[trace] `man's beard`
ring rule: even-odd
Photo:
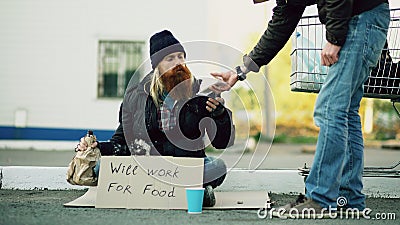
[[[185,99],[192,97],[192,81],[191,77],[192,77],[190,70],[184,65],[178,64],[180,65],[178,65],[162,74],[160,78],[165,90],[166,91],[167,91],[170,96],[171,97],[176,100]]]

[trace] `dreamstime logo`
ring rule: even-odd
[[[369,207],[362,210],[355,208],[345,207],[348,203],[347,197],[339,196],[336,201],[338,208],[334,208],[330,206],[327,208],[323,208],[318,210],[313,208],[304,208],[300,211],[299,209],[295,208],[288,209],[282,208],[271,208],[271,202],[267,201],[264,208],[260,208],[257,212],[258,218],[263,219],[267,218],[271,219],[274,217],[282,219],[320,219],[324,218],[339,219],[359,219],[363,218],[369,220],[396,220],[396,213],[376,213],[372,217],[372,211]]]
[[[333,219],[337,218],[336,208],[329,207],[327,208],[322,208],[321,210],[317,210],[313,208],[304,208],[300,210],[296,208],[284,209],[286,208],[271,208],[268,212],[268,208],[262,208],[258,210],[257,214],[260,219],[270,218],[271,219],[274,217],[282,219],[316,219],[329,218]]]
[[[343,207],[347,205],[347,199],[345,197],[341,196],[337,198],[336,203],[337,201],[337,206],[339,207]]]

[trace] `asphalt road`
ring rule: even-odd
[[[303,166],[304,162],[311,166],[314,154],[302,152],[303,149],[309,149],[314,147],[313,145],[291,144],[273,144],[271,148],[269,144],[264,143],[260,143],[256,151],[243,153],[240,147],[211,153],[207,153],[207,155],[221,157],[227,164],[229,168],[262,169],[296,169]],[[67,167],[74,154],[72,147],[70,150],[43,151],[37,150],[15,149],[0,149],[0,166],[48,166]],[[400,150],[384,149],[377,147],[365,147],[365,166],[385,166],[392,165],[400,160]]]
[[[391,199],[371,198],[367,199],[367,205],[371,210],[370,219],[363,218],[357,219],[346,218],[326,219],[321,220],[299,219],[259,218],[256,209],[250,210],[204,210],[202,214],[193,215],[188,213],[184,210],[148,210],[114,209],[78,208],[63,207],[63,204],[72,200],[82,195],[85,191],[59,191],[33,190],[29,191],[15,190],[0,190],[0,225],[29,225],[34,224],[65,225],[72,224],[70,225],[82,224],[86,225],[113,224],[123,225],[124,224],[146,224],[150,225],[155,224],[202,224],[224,225],[235,224],[301,224],[322,224],[326,225],[333,224],[399,224],[400,208],[400,199]],[[271,200],[277,201],[277,205],[285,204],[294,200],[296,196],[271,194]],[[379,218],[385,218],[385,220]]]

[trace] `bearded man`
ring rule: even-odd
[[[153,35],[150,39],[150,51],[152,71],[137,84],[129,83],[120,110],[120,124],[110,141],[106,142],[95,143],[93,147],[98,146],[102,155],[156,155],[180,157],[191,157],[204,158],[204,170],[203,185],[205,189],[203,206],[214,206],[216,200],[212,189],[222,184],[224,180],[227,170],[225,163],[220,158],[207,157],[204,150],[206,146],[205,139],[206,134],[214,148],[223,149],[233,145],[235,131],[230,110],[223,106],[223,99],[219,97],[213,98],[198,95],[201,82],[193,76],[185,63],[186,53],[183,47],[170,31],[165,30]],[[77,147],[83,151],[87,146],[83,140]]]

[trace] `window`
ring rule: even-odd
[[[123,97],[126,88],[132,76],[143,61],[143,55],[144,41],[99,41],[98,60],[98,97],[105,98]],[[134,77],[134,82],[138,82],[142,76],[140,72],[139,75]]]

